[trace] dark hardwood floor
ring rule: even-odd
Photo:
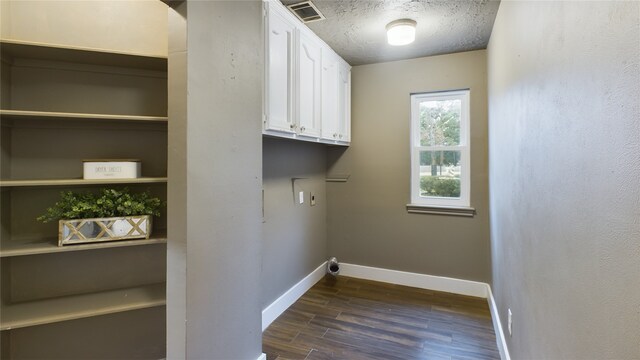
[[[300,359],[335,359],[364,360],[381,359],[390,360],[431,359],[467,360],[500,359],[492,323],[486,299],[477,298],[370,281],[351,278],[326,276],[306,293],[263,332],[263,350],[269,360]]]

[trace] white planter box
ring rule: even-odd
[[[59,246],[75,244],[82,244],[98,242],[138,239],[148,239],[151,233],[152,219],[150,215],[106,218],[68,220],[59,220]]]
[[[83,160],[83,179],[128,179],[141,177],[141,162],[138,160]]]

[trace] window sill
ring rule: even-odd
[[[471,207],[461,207],[441,206],[425,205],[411,204],[407,204],[406,207],[408,213],[423,214],[442,215],[455,216],[470,217],[474,217],[476,213],[476,209]]]

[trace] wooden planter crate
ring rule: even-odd
[[[151,215],[134,216],[105,218],[66,220],[59,220],[59,237],[58,246],[99,242],[124,240],[139,239],[148,239],[151,233],[152,219]]]

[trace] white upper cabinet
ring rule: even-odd
[[[337,141],[339,134],[339,94],[338,90],[339,70],[339,57],[329,50],[323,48],[322,57],[322,138],[328,140]]]
[[[264,129],[287,133],[295,133],[293,98],[294,72],[293,66],[294,56],[294,37],[296,25],[277,11],[267,11],[266,22],[265,81],[266,85],[264,109]]]
[[[297,59],[297,79],[296,86],[297,102],[296,112],[298,123],[298,134],[302,136],[313,137],[320,137],[321,127],[321,76],[322,44],[304,31],[298,31],[298,38]]]
[[[293,15],[278,0],[264,0],[265,8],[265,73],[264,118],[263,134],[273,136],[339,145],[348,145],[350,140],[350,66],[319,38]]]
[[[329,49],[323,49],[322,78],[322,139],[337,143],[348,143],[350,139],[350,66]]]
[[[350,142],[351,124],[351,67],[343,61],[340,61],[338,69],[338,141],[345,142]]]

